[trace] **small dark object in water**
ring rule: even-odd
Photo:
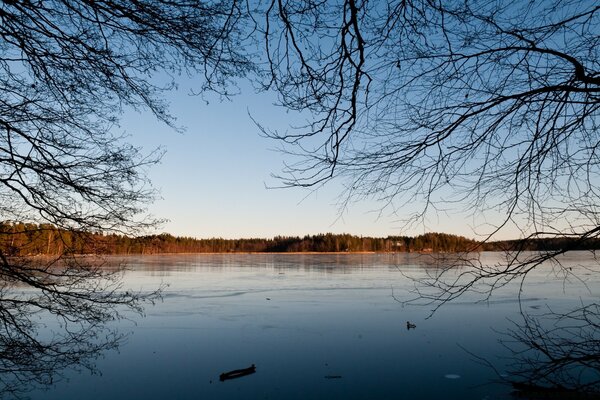
[[[256,367],[253,363],[250,367],[242,369],[234,370],[220,374],[220,381],[224,381],[226,380],[233,379],[252,374],[256,372]]]
[[[326,374],[325,379],[340,379],[343,377],[340,375],[327,375]]]
[[[407,330],[414,329],[416,328],[416,325],[407,321]]]
[[[266,300],[271,300],[271,298],[266,298]]]

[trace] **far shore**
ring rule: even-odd
[[[260,255],[389,255],[412,254],[463,254],[468,252],[430,251],[413,251],[407,252],[399,251],[395,252],[385,251],[378,252],[374,251],[347,251],[333,252],[329,251],[325,252],[308,251],[302,252],[248,252],[240,251],[238,252],[173,252],[151,253],[127,253],[113,254],[101,253],[93,254],[95,253],[74,254],[74,256],[81,257],[88,257],[109,256],[113,257],[126,256],[164,256],[187,255]],[[56,257],[52,255],[38,254],[33,255],[25,255],[22,257]],[[499,252],[502,250],[493,250],[489,251],[470,252],[468,253],[491,252]]]
[[[568,237],[552,237],[480,242],[476,240],[451,234],[431,232],[412,237],[407,236],[370,237],[347,234],[336,234],[330,233],[302,236],[276,236],[269,239],[265,238],[225,239],[221,238],[203,239],[188,237],[178,237],[167,233],[143,236],[130,236],[97,232],[70,231],[51,226],[16,223],[0,223],[0,230],[5,233],[0,241],[0,252],[6,256],[24,256],[45,255],[49,256],[72,255],[143,255],[204,254],[208,255],[225,254],[275,254],[302,255],[333,254],[337,255],[350,254],[459,254],[509,250],[513,252],[528,251],[557,252],[600,249],[600,238],[581,239]]]
[[[483,250],[481,251],[458,251],[454,252],[446,251],[412,251],[408,252],[399,251],[395,252],[385,251],[378,252],[374,251],[368,251],[318,252],[310,251],[302,252],[223,252],[176,252],[154,253],[140,253],[106,254],[79,254],[78,256],[149,256],[159,256],[163,255],[167,256],[182,255],[390,255],[413,254],[424,255],[447,254],[483,253],[501,252],[505,252],[505,250]]]

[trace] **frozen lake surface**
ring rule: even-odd
[[[510,355],[499,341],[503,332],[519,319],[518,285],[512,284],[496,291],[489,302],[475,303],[476,297],[469,295],[445,305],[429,318],[431,306],[402,305],[398,300],[409,299],[413,280],[434,268],[418,256],[405,254],[283,255],[171,255],[130,257],[126,259],[131,269],[125,276],[125,286],[135,290],[150,290],[167,283],[162,302],[147,307],[145,318],[136,316],[117,325],[122,332],[131,332],[119,350],[105,353],[95,363],[100,374],[91,374],[87,371],[67,371],[64,378],[48,388],[30,393],[32,399],[336,399],[510,399],[512,388],[501,381]],[[549,268],[540,268],[527,279],[520,306],[533,311],[597,300],[600,290],[597,274],[582,268],[579,275],[584,281],[565,282]],[[246,367],[256,364],[256,374],[220,383],[219,375],[223,372]],[[564,261],[575,266],[593,263],[586,252]],[[477,357],[486,358],[496,370],[483,365]],[[498,256],[485,254],[490,263]],[[417,326],[407,330],[407,320]]]

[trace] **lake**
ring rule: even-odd
[[[130,268],[124,276],[125,287],[135,290],[152,290],[167,283],[162,301],[146,307],[146,317],[136,316],[117,323],[118,330],[129,334],[119,350],[104,353],[95,362],[98,373],[70,370],[49,388],[28,393],[32,399],[348,399],[511,399],[512,387],[501,381],[509,375],[510,354],[500,341],[504,332],[520,320],[519,307],[534,312],[551,308],[563,308],[586,301],[597,301],[600,293],[599,275],[586,268],[595,265],[588,253],[573,253],[562,263],[575,269],[581,279],[567,282],[550,267],[539,268],[528,277],[519,304],[517,300],[518,284],[512,283],[497,290],[489,301],[476,303],[480,295],[469,294],[443,306],[431,316],[431,306],[402,304],[415,284],[411,278],[419,278],[436,267],[427,261],[431,257],[406,254],[242,254],[134,256],[125,258]],[[224,372],[246,367],[256,364],[256,373],[221,383],[218,376]],[[494,263],[499,255],[490,253],[482,255],[484,262]],[[417,326],[407,330],[407,320]]]

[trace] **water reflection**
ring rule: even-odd
[[[0,355],[0,398],[27,398],[27,393],[39,387],[43,390],[63,378],[63,374],[69,369],[84,370],[94,373],[98,372],[94,361],[107,351],[117,349],[124,341],[125,335],[115,330],[97,326],[48,338],[42,338],[44,333],[33,329],[26,332],[6,332],[0,336],[0,347],[2,351]],[[21,336],[27,336],[26,340]]]
[[[95,360],[107,351],[118,348],[126,337],[111,325],[113,320],[123,317],[125,312],[141,312],[141,304],[146,300],[153,300],[157,290],[145,294],[121,289],[118,282],[119,273],[118,264],[103,265],[101,260],[91,257],[6,257],[0,252],[0,398],[20,397],[37,387],[43,387],[54,384],[67,369],[96,371]]]
[[[125,277],[126,286],[143,291],[164,282],[170,285],[164,292],[164,301],[148,309],[146,318],[136,320],[134,333],[119,353],[111,352],[97,362],[102,376],[71,374],[69,383],[56,383],[49,392],[34,393],[33,399],[79,399],[180,398],[235,399],[242,398],[296,399],[319,398],[369,399],[415,398],[510,399],[514,390],[510,385],[499,383],[495,371],[482,366],[471,354],[485,357],[501,376],[515,371],[511,350],[498,332],[515,332],[513,324],[522,314],[513,288],[503,287],[487,302],[474,304],[471,298],[448,304],[431,319],[429,307],[404,306],[391,296],[407,296],[413,282],[403,276],[418,276],[436,265],[412,255],[233,255],[129,257],[131,269]],[[568,307],[594,297],[589,291],[574,289],[564,292],[560,280],[551,279],[545,271],[532,276],[532,290],[520,305],[533,311]],[[256,373],[236,380],[219,382],[220,373],[247,367],[256,364]],[[417,327],[407,331],[407,320]]]
[[[600,308],[598,304],[592,303],[561,311],[547,307],[532,312],[522,311],[522,319],[518,320],[506,333],[502,342],[511,355],[509,367],[511,374],[511,384],[523,395],[551,392],[574,396],[576,394],[588,397],[593,394],[595,398],[600,398]]]

